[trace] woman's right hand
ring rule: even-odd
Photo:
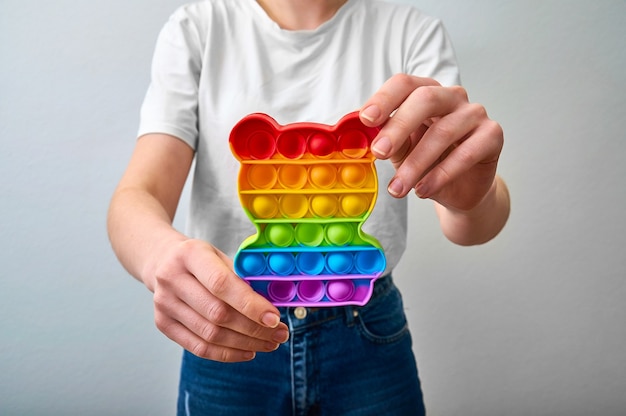
[[[171,245],[160,258],[155,269],[154,288],[155,321],[157,328],[188,351],[200,357],[223,362],[234,362],[252,360],[257,352],[269,352],[278,348],[279,344],[287,341],[289,334],[287,326],[281,322],[278,310],[267,300],[256,292],[242,279],[234,273],[231,260],[223,253],[208,243],[197,240],[187,240]]]
[[[251,287],[234,273],[232,262],[225,254],[206,242],[189,239],[171,227],[177,205],[194,157],[194,150],[184,142],[173,136],[157,133],[144,135],[138,140],[130,162],[112,198],[108,216],[108,230],[112,246],[120,261],[128,271],[154,293],[155,315],[156,326],[167,336],[197,356],[218,361],[243,361],[253,359],[256,352],[266,352],[274,350],[289,337],[286,325],[280,322],[280,312],[266,299],[253,291]]]

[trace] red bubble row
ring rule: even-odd
[[[351,159],[360,159],[368,153],[369,147],[369,139],[364,133],[358,130],[349,130],[336,136],[324,132],[316,131],[309,134],[297,130],[285,131],[281,133],[276,137],[270,132],[265,130],[259,130],[247,135],[243,134],[232,139],[231,143],[234,153],[242,159],[266,160],[278,156],[288,159],[301,159],[306,153],[318,158],[331,158],[335,152],[339,152],[345,157]]]

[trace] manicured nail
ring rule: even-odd
[[[271,328],[275,328],[279,323],[280,321],[280,317],[273,313],[265,313],[260,321],[266,326]]]
[[[386,158],[392,149],[392,145],[390,140],[386,137],[381,137],[372,145],[372,150],[376,157],[381,158]]]
[[[375,105],[371,105],[365,109],[361,112],[361,117],[371,122],[375,122],[380,116],[381,113],[379,108]]]
[[[395,197],[400,197],[402,196],[404,191],[404,187],[402,181],[398,178],[394,178],[390,183],[387,189],[390,194]]]

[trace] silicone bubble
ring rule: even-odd
[[[294,240],[294,230],[291,224],[285,223],[274,223],[272,224],[268,224],[265,230],[265,235],[266,241],[273,245],[277,247],[286,247],[291,245]]]
[[[315,247],[320,245],[324,239],[324,228],[322,224],[316,223],[299,223],[295,229],[295,237],[298,243],[303,246]]]
[[[262,253],[254,252],[245,252],[240,255],[238,259],[240,266],[242,270],[246,276],[253,276],[263,274],[266,267],[265,257]]]
[[[386,269],[385,257],[379,242],[361,229],[375,206],[378,189],[375,161],[370,149],[371,142],[378,135],[379,129],[362,125],[357,111],[344,116],[335,126],[306,122],[281,125],[268,115],[257,113],[246,116],[233,127],[229,139],[232,152],[240,163],[237,191],[244,211],[257,231],[242,242],[233,260],[235,272],[251,285],[252,289],[262,294],[277,306],[310,306],[365,305],[371,296],[375,281]]]
[[[278,173],[278,180],[281,185],[286,188],[295,189],[299,189],[303,187],[307,182],[307,171],[305,167],[301,165],[284,165],[279,168]]]
[[[293,272],[295,268],[295,260],[293,255],[289,253],[283,252],[275,252],[268,255],[268,265],[271,271],[277,275],[286,276]]]
[[[364,185],[367,179],[367,174],[366,170],[364,166],[360,164],[347,164],[342,166],[340,170],[340,176],[341,180],[347,187],[352,188],[359,188]]]
[[[268,195],[258,195],[253,198],[251,204],[251,210],[253,214],[260,218],[266,219],[275,217],[278,212],[278,205],[275,197]]]
[[[325,189],[332,188],[336,184],[337,176],[337,172],[336,168],[332,165],[328,164],[322,164],[320,165],[312,166],[309,171],[309,175],[310,181],[315,187]]]
[[[336,274],[346,274],[351,271],[354,263],[354,258],[350,252],[329,252],[326,257],[326,264],[329,271]]]
[[[316,195],[311,198],[310,204],[312,213],[316,216],[323,218],[328,218],[333,216],[337,213],[338,209],[338,203],[337,198],[333,195]]]
[[[315,133],[309,137],[308,144],[309,150],[311,154],[315,156],[320,158],[324,158],[328,157],[332,155],[336,148],[336,141],[331,137],[327,134],[323,133]]]
[[[364,300],[366,300],[371,297],[372,289],[371,287],[364,285],[356,285],[354,293],[352,297],[352,300],[356,302],[360,303]]]
[[[355,258],[355,265],[357,269],[361,272],[365,274],[369,274],[381,269],[385,267],[385,260],[382,251],[378,250],[364,250],[356,253]]]
[[[347,157],[353,159],[362,158],[368,152],[368,139],[366,135],[360,131],[356,130],[351,130],[341,135],[339,139],[339,150]]]
[[[327,241],[330,245],[337,246],[344,246],[348,244],[353,240],[354,236],[354,229],[350,223],[331,223],[326,226],[325,235]]]
[[[328,297],[333,300],[339,302],[344,302],[349,300],[353,297],[355,289],[355,285],[353,281],[345,279],[347,280],[333,280],[328,282],[326,290]]]
[[[254,188],[259,189],[268,189],[272,188],[275,184],[277,180],[277,173],[275,167],[271,165],[265,164],[259,165],[252,165],[248,171],[247,177],[248,181]]]
[[[306,138],[300,133],[296,131],[288,131],[290,132],[285,132],[280,135],[277,140],[277,152],[286,158],[291,159],[297,159],[301,158],[304,154],[306,150]]]
[[[302,274],[307,275],[317,275],[321,274],[324,270],[325,265],[325,261],[324,257],[321,252],[313,251],[305,251],[297,254],[296,259],[296,267]]]
[[[344,213],[347,217],[358,217],[362,215],[367,211],[368,207],[368,202],[365,196],[360,194],[352,194],[350,195],[346,195],[341,198],[341,208]]]
[[[305,195],[299,194],[289,194],[280,196],[280,210],[284,217],[289,218],[296,219],[304,217],[308,211],[308,201]]]
[[[310,302],[318,302],[324,297],[325,291],[324,282],[317,280],[302,280],[298,285],[297,293],[300,298],[305,301]]]
[[[280,281],[272,281],[268,283],[267,289],[267,293],[270,300],[278,302],[288,302],[292,300],[296,295],[297,291],[296,284],[290,281],[282,280]]]
[[[248,139],[248,151],[252,158],[262,160],[270,158],[274,154],[275,150],[275,140],[273,136],[269,133],[264,131],[260,131],[251,135]]]

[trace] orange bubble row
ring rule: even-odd
[[[289,189],[296,190],[308,188],[325,189],[341,188],[354,189],[361,188],[365,186],[375,187],[375,181],[372,170],[363,164],[354,163],[346,164],[316,164],[309,166],[302,164],[284,164],[277,167],[270,164],[255,164],[247,166],[247,174],[240,176],[241,188],[246,190],[246,184],[253,189],[265,190],[270,189]]]

